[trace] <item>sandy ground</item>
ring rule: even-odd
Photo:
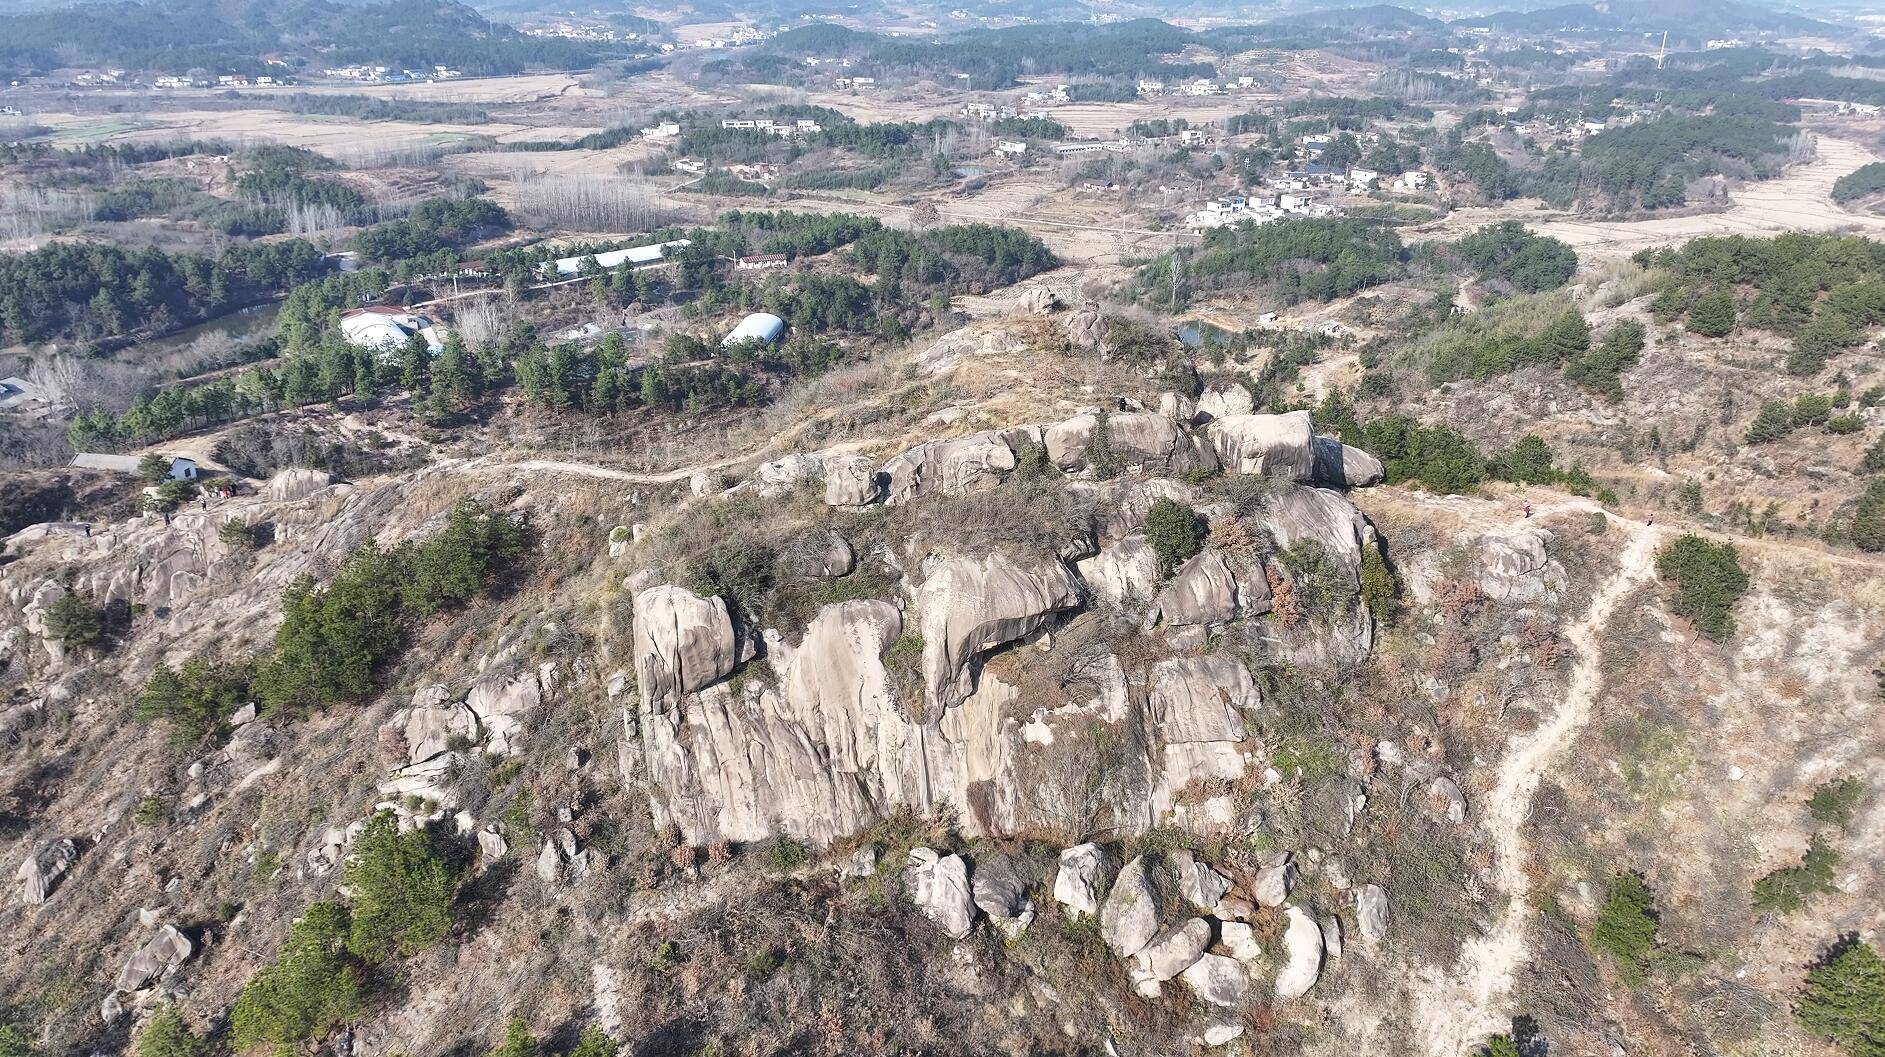
[[[1423,229],[1409,238],[1454,237],[1487,224],[1513,218],[1524,220],[1534,231],[1563,240],[1587,257],[1625,257],[1641,250],[1672,245],[1698,237],[1737,234],[1768,236],[1791,231],[1825,231],[1850,230],[1885,238],[1885,217],[1848,212],[1834,204],[1829,195],[1836,179],[1881,158],[1854,140],[1820,136],[1817,157],[1773,180],[1746,184],[1730,193],[1731,206],[1719,212],[1627,222],[1599,222],[1509,208],[1459,210],[1440,225]]]
[[[600,125],[554,125],[542,127],[499,121],[477,124],[425,123],[397,121],[366,122],[343,116],[299,115],[270,110],[179,111],[106,119],[93,115],[45,113],[34,115],[34,121],[51,129],[51,137],[64,145],[101,142],[150,142],[185,138],[226,140],[234,143],[267,142],[303,147],[338,158],[369,148],[386,148],[403,145],[445,143],[484,135],[500,141],[571,138],[599,131]]]

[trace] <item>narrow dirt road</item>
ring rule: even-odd
[[[1494,846],[1496,884],[1508,900],[1489,933],[1467,943],[1453,971],[1432,970],[1415,984],[1414,1027],[1422,1051],[1434,1057],[1461,1057],[1491,1034],[1508,1029],[1511,1013],[1506,1003],[1516,971],[1529,958],[1529,934],[1535,910],[1530,903],[1525,830],[1537,788],[1549,768],[1589,721],[1602,683],[1599,637],[1623,598],[1639,584],[1653,576],[1658,530],[1616,519],[1634,527],[1616,573],[1597,592],[1584,616],[1565,633],[1579,657],[1568,680],[1564,699],[1552,717],[1533,732],[1515,738],[1501,764],[1496,785],[1479,807]]]

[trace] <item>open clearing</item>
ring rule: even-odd
[[[1744,235],[1770,236],[1790,231],[1824,232],[1850,230],[1885,238],[1885,217],[1849,212],[1831,202],[1831,187],[1838,178],[1881,158],[1857,142],[1821,135],[1816,157],[1775,179],[1746,184],[1730,192],[1730,207],[1713,213],[1617,222],[1580,220],[1563,214],[1513,208],[1463,209],[1451,214],[1445,221],[1407,233],[1410,241],[1422,238],[1454,238],[1484,225],[1510,219],[1522,219],[1536,232],[1562,240],[1586,256],[1626,257],[1639,251],[1673,245],[1703,236]]]

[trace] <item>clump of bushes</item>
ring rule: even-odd
[[[1145,536],[1156,555],[1161,572],[1167,575],[1202,550],[1207,534],[1204,518],[1190,506],[1162,497],[1153,503],[1145,518]]]
[[[1869,944],[1849,940],[1808,973],[1795,1015],[1807,1030],[1843,1048],[1850,1057],[1885,1057],[1885,962]]]
[[[338,902],[324,901],[311,905],[301,920],[294,923],[288,937],[272,963],[260,971],[241,992],[231,1014],[232,1035],[238,1049],[267,1043],[286,1048],[325,1034],[361,1015],[368,995],[363,980],[365,966],[348,950],[349,916],[347,908]]]
[[[1675,612],[1691,620],[1702,634],[1716,641],[1730,636],[1735,632],[1734,606],[1750,587],[1750,580],[1739,562],[1737,549],[1730,543],[1716,543],[1689,533],[1668,545],[1657,557],[1657,571],[1661,578],[1674,584],[1675,594],[1672,605]]]
[[[1824,783],[1818,787],[1808,801],[1809,814],[1817,822],[1844,826],[1851,821],[1864,791],[1864,782],[1856,777],[1849,776]]]
[[[1640,986],[1645,979],[1655,953],[1657,918],[1653,897],[1642,877],[1634,873],[1620,873],[1613,880],[1593,928],[1591,945],[1611,957],[1623,982],[1632,987]]]
[[[45,617],[46,626],[51,636],[69,649],[86,649],[101,645],[105,636],[105,620],[103,610],[74,592],[69,591],[57,598],[48,606]]]
[[[249,675],[245,668],[216,664],[195,657],[176,670],[161,664],[153,673],[134,709],[134,717],[143,721],[163,721],[171,724],[173,739],[179,742],[193,742],[222,731],[230,715],[246,701]]]
[[[490,586],[524,552],[525,532],[520,524],[467,498],[453,509],[443,530],[431,537],[383,551],[370,542],[351,554],[331,581],[323,586],[304,576],[283,592],[284,617],[272,652],[257,667],[252,691],[266,712],[299,712],[365,698],[371,694],[379,668],[402,644],[407,627],[450,607],[466,603]]]
[[[1789,914],[1804,907],[1808,896],[1834,890],[1833,877],[1839,856],[1821,836],[1816,835],[1811,840],[1800,864],[1776,870],[1757,880],[1753,888],[1753,904],[1758,910]]]
[[[347,941],[349,951],[370,963],[413,954],[443,937],[451,927],[457,891],[466,867],[460,854],[425,827],[401,832],[392,812],[378,812],[354,843],[344,878],[353,902]]]

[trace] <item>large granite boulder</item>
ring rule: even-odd
[[[1275,979],[1275,995],[1280,1000],[1293,999],[1306,994],[1319,978],[1324,950],[1323,932],[1315,919],[1299,907],[1291,906],[1286,910],[1287,922],[1284,937],[1286,963]]]
[[[328,487],[331,483],[331,476],[327,472],[315,469],[297,467],[284,469],[273,475],[264,486],[263,494],[269,502],[282,503],[304,499]]]
[[[1101,891],[1106,887],[1107,856],[1098,844],[1085,843],[1062,850],[1054,887],[1054,897],[1056,902],[1066,907],[1068,916],[1075,919],[1100,913]]]
[[[883,498],[884,489],[874,461],[860,456],[827,458],[824,463],[824,502],[830,506],[842,508],[857,508],[874,504]]]
[[[1223,468],[1227,472],[1276,476],[1300,482],[1310,481],[1316,472],[1313,425],[1309,411],[1297,411],[1284,414],[1243,414],[1216,419],[1205,428]]]
[[[1234,958],[1206,953],[1185,970],[1182,977],[1201,1001],[1220,1007],[1234,1007],[1242,1002],[1249,978],[1242,964]]]
[[[816,454],[795,453],[760,465],[755,471],[754,482],[761,496],[774,497],[784,495],[804,485],[822,481],[826,474],[824,457]]]
[[[1161,472],[1179,474],[1197,468],[1215,468],[1216,461],[1211,448],[1196,441],[1167,416],[1150,412],[1118,412],[1105,415],[1107,440],[1114,456],[1126,467],[1140,467]],[[1087,413],[1045,428],[1043,439],[1049,461],[1064,472],[1077,472],[1086,468],[1100,419],[1097,414]]]
[[[134,953],[123,966],[115,981],[116,990],[128,992],[140,990],[170,971],[194,954],[195,946],[188,936],[172,925],[166,924],[158,929],[155,935]]]
[[[1238,612],[1238,579],[1220,552],[1207,547],[1178,567],[1170,581],[1158,594],[1148,618],[1150,622],[1181,626],[1207,626],[1225,623],[1235,618]]]
[[[968,936],[973,926],[975,908],[966,860],[958,855],[941,855],[933,849],[918,847],[910,853],[908,874],[912,900],[919,909],[953,939],[962,939]]]
[[[454,739],[462,739],[468,743],[477,739],[479,731],[477,715],[466,704],[452,700],[445,687],[436,683],[419,688],[414,697],[413,704],[404,711],[400,730],[408,750],[408,763],[415,764],[429,760],[448,751]]]
[[[738,662],[738,649],[726,601],[718,597],[702,598],[680,586],[654,586],[634,598],[633,640],[634,662],[643,710],[660,712],[672,708],[685,695],[707,687],[728,675]]]
[[[935,494],[960,495],[980,487],[991,486],[1016,466],[1014,451],[1002,432],[987,431],[959,438],[926,442],[899,454],[885,464],[882,471],[888,481],[888,501],[893,504],[907,503],[921,496]]]
[[[1548,555],[1547,545],[1553,535],[1548,530],[1529,527],[1508,534],[1482,537],[1477,543],[1478,585],[1482,593],[1494,600],[1529,604],[1552,601],[1561,596],[1566,586],[1567,578],[1561,565]]]
[[[1195,917],[1158,935],[1133,955],[1131,974],[1136,981],[1161,983],[1177,976],[1198,960],[1210,945],[1212,934],[1210,923],[1201,917]]]
[[[1345,444],[1333,438],[1314,437],[1314,479],[1316,483],[1327,487],[1344,488],[1367,487],[1380,484],[1385,478],[1384,466],[1379,459],[1363,450]]]
[[[1251,414],[1254,410],[1254,399],[1249,387],[1238,383],[1216,383],[1206,388],[1197,400],[1197,413],[1208,421],[1213,421]]]
[[[960,704],[975,691],[978,656],[996,646],[1029,636],[1045,627],[1056,613],[1081,604],[1080,585],[1062,563],[1053,559],[1026,567],[998,551],[978,561],[970,559],[943,560],[928,572],[920,592],[921,629],[924,641],[923,668],[926,685],[926,721],[939,719],[944,709]]]
[[[1121,869],[1103,905],[1100,916],[1102,939],[1117,957],[1123,960],[1139,953],[1159,932],[1162,910],[1161,895],[1144,857],[1135,857]]]
[[[466,707],[475,717],[486,741],[486,749],[495,755],[506,756],[513,754],[525,728],[525,718],[538,709],[542,703],[545,680],[538,671],[526,669],[512,674],[490,673],[474,681],[467,695]]]

